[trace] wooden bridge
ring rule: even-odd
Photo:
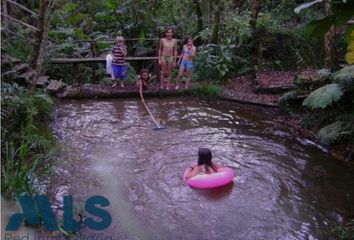
[[[114,39],[105,39],[103,40],[80,40],[77,42],[86,42],[90,44],[90,57],[86,58],[54,58],[50,60],[50,64],[71,64],[72,66],[75,84],[76,83],[80,84],[80,71],[79,66],[80,64],[101,63],[105,63],[106,61],[105,57],[98,57],[97,45],[100,43],[105,43],[114,44]],[[154,61],[154,68],[153,72],[157,73],[159,72],[159,68],[157,65],[159,44],[160,38],[142,38],[144,39],[136,38],[126,38],[125,40],[126,42],[133,41],[151,41],[156,43],[156,52],[155,56],[129,56],[125,59],[128,61]],[[96,66],[92,64],[92,72],[95,77]],[[180,41],[182,40],[177,40]]]

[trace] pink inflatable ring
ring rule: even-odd
[[[227,184],[234,180],[233,179],[235,175],[234,171],[230,168],[226,167],[222,167],[218,169],[216,173],[204,174],[198,174],[188,179],[186,179],[186,177],[190,170],[190,168],[187,168],[185,172],[184,171],[183,179],[189,186],[202,189],[219,187]]]

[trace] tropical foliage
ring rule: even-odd
[[[1,86],[1,136],[2,140],[1,147],[1,154],[2,160],[1,164],[2,178],[1,190],[4,197],[10,198],[14,198],[23,192],[34,192],[33,184],[38,178],[40,173],[44,174],[48,170],[50,159],[54,156],[56,149],[54,140],[51,135],[48,125],[50,114],[53,108],[53,101],[47,94],[41,91],[37,91],[33,93],[25,88],[17,85],[3,82]]]
[[[214,100],[221,94],[223,90],[222,87],[215,85],[209,84],[205,82],[199,85],[194,85],[191,89],[190,91],[196,96],[207,99],[208,100]]]
[[[329,145],[335,143],[342,142],[353,141],[354,137],[354,100],[353,96],[354,78],[354,66],[349,66],[338,71],[332,78],[332,75],[326,75],[329,79],[330,83],[326,85],[326,81],[322,81],[322,85],[323,85],[312,91],[310,91],[309,85],[303,81],[302,82],[296,81],[301,84],[297,90],[284,94],[280,101],[283,106],[299,96],[306,96],[302,103],[303,106],[313,109],[312,113],[305,115],[303,122],[307,127],[322,126],[318,131],[317,136],[322,144]]]
[[[321,108],[323,109],[328,106],[329,106],[333,103],[338,101],[343,94],[342,88],[339,84],[333,83],[334,84],[329,84],[315,90],[315,91],[311,92],[309,96],[304,100],[303,105],[309,107],[313,109],[317,108]]]

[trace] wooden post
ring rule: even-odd
[[[97,53],[96,49],[97,43],[96,41],[92,41],[91,43],[90,41],[90,48],[92,57],[95,57],[93,58],[97,57]],[[93,80],[95,83],[97,79],[96,72],[96,64],[92,64],[91,67],[93,76]]]
[[[79,63],[73,63],[73,77],[74,75],[73,85],[81,85],[82,81],[81,83],[79,68]]]
[[[158,58],[156,62],[155,60],[154,68],[154,72],[155,72],[158,77],[159,75],[158,79],[160,80],[160,69],[159,60]],[[160,40],[157,40],[156,56],[158,57],[159,51]]]

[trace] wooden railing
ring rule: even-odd
[[[55,64],[72,64],[74,78],[76,81],[80,79],[80,75],[79,64],[90,63],[102,63],[106,61],[105,57],[97,57],[97,43],[110,43],[114,44],[115,40],[113,39],[105,39],[103,40],[80,40],[77,42],[86,42],[90,43],[90,51],[92,57],[84,58],[56,58],[50,59],[50,63]],[[159,44],[160,38],[146,38],[142,39],[138,38],[126,38],[125,41],[152,41],[156,42],[156,56],[147,56],[141,57],[129,56],[125,59],[128,61],[154,61],[154,71],[156,74],[159,70],[157,65]],[[92,70],[95,78],[95,74],[96,66],[92,65]]]

